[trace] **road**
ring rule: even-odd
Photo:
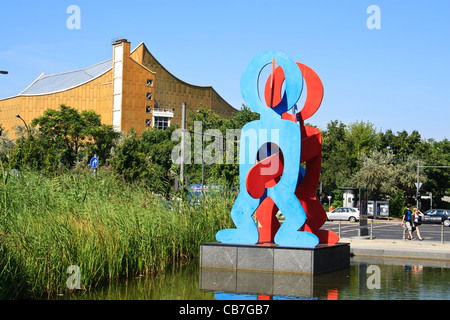
[[[394,239],[403,240],[403,228],[400,220],[389,221],[383,220],[375,220],[373,223],[373,237],[377,239]],[[441,242],[441,225],[435,224],[422,224],[419,228],[421,236],[426,241],[432,241]],[[359,226],[359,222],[353,223],[346,221],[341,221],[340,232],[341,238],[348,238],[358,236]],[[337,233],[339,232],[339,221],[327,221],[321,229],[331,230]],[[450,227],[444,227],[444,243],[450,243]],[[369,219],[367,225],[370,233],[372,219]],[[412,234],[416,241],[419,241],[416,231]]]

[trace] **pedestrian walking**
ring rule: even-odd
[[[422,218],[424,215],[418,208],[414,208],[413,210],[412,217],[412,221],[413,227],[412,225],[413,230],[412,230],[414,233],[414,229],[416,231],[417,233],[418,238],[421,242],[423,239],[420,234],[419,226],[421,225]]]
[[[412,240],[413,239],[412,232],[412,217],[411,204],[409,203],[408,202],[407,207],[404,211],[404,212],[401,225],[405,227],[408,231],[409,237],[408,235],[408,240]]]

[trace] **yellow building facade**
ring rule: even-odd
[[[103,123],[113,125],[117,131],[129,132],[132,127],[139,132],[151,127],[164,129],[173,124],[181,125],[182,113],[182,105],[185,101],[188,110],[194,111],[203,106],[226,118],[231,116],[236,110],[230,105],[211,87],[206,87],[191,85],[175,77],[156,60],[143,43],[137,46],[134,50],[130,52],[130,43],[124,39],[113,42],[113,58],[83,69],[63,73],[47,75],[42,74],[29,86],[15,97],[0,99],[0,123],[8,134],[11,139],[15,138],[15,127],[24,123],[15,116],[19,115],[28,125],[35,118],[41,116],[47,108],[58,109],[60,104],[64,104],[79,110],[92,110],[100,115]]]

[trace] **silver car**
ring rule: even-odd
[[[357,208],[345,207],[340,207],[335,209],[330,212],[327,212],[327,218],[329,221],[336,220],[347,220],[351,222],[355,222],[359,220],[360,218],[360,213],[358,209]]]

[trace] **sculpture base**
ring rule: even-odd
[[[350,267],[350,247],[348,243],[338,243],[334,245],[319,245],[313,248],[293,247],[273,245],[249,245],[220,243],[217,242],[213,243],[202,243],[200,246],[200,268],[213,268],[239,270],[247,270],[290,273],[315,274],[330,272]]]

